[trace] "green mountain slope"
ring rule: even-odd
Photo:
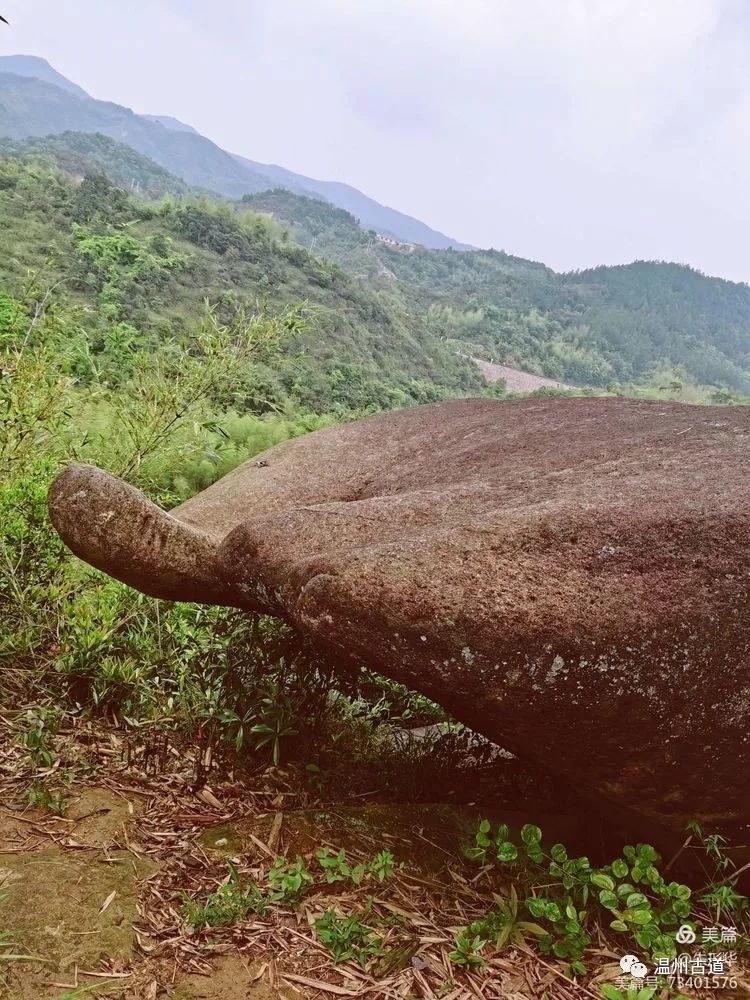
[[[467,351],[572,383],[598,385],[644,379],[669,366],[692,382],[750,390],[750,286],[708,277],[686,266],[659,262],[643,262],[560,275],[544,265],[495,251],[460,252],[416,249],[410,252],[388,246],[361,231],[351,215],[280,189],[251,196],[248,203],[289,225],[297,240],[382,289],[390,287],[390,296],[413,314],[420,315],[441,337],[465,343]]]
[[[112,103],[94,100],[81,89],[57,73],[45,60],[24,56],[0,56],[0,136],[17,139],[69,131],[101,133],[128,144],[189,184],[233,198],[282,185],[293,190],[315,195],[354,212],[366,226],[373,226],[404,240],[413,240],[433,247],[464,246],[415,219],[378,203],[348,185],[312,179],[277,166],[260,164],[228,153],[187,125],[169,116],[137,115],[129,109]]]
[[[99,133],[65,132],[56,134],[19,140],[0,139],[0,154],[10,155],[20,159],[54,165],[68,174],[82,178],[89,173],[101,173],[118,186],[149,198],[159,198],[166,194],[184,195],[189,189],[185,182],[171,174],[152,160],[128,146]]]
[[[283,408],[289,401],[317,411],[402,405],[480,389],[482,382],[472,365],[457,356],[427,325],[331,263],[314,256],[288,239],[282,228],[246,207],[195,197],[150,204],[134,199],[99,176],[78,183],[41,163],[25,163],[15,157],[0,159],[0,290],[24,301],[54,287],[56,307],[72,313],[89,333],[92,354],[105,367],[108,346],[123,339],[134,348],[190,337],[207,298],[224,314],[265,301],[274,308],[303,302],[308,328],[290,347],[285,359],[272,360],[253,376],[252,396],[232,401],[240,408],[255,405],[259,385],[266,404]]]

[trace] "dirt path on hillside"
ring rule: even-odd
[[[477,365],[488,383],[494,383],[500,380],[505,381],[508,393],[528,393],[547,387],[562,390],[572,390],[576,387],[552,379],[524,372],[514,368],[474,357],[470,359]]]

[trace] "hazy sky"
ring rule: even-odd
[[[0,51],[38,54],[94,95],[144,112],[176,115],[233,152],[321,178],[341,180],[466,242],[499,248],[565,269],[644,258],[679,260],[724,277],[750,281],[750,2],[744,0],[127,0],[0,0],[11,27],[0,25]]]

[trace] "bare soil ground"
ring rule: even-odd
[[[303,773],[294,769],[269,767],[250,776],[214,770],[205,786],[194,787],[195,760],[184,748],[164,744],[158,762],[134,751],[120,729],[77,723],[58,737],[58,759],[48,774],[76,765],[65,816],[25,806],[23,793],[28,781],[23,750],[12,742],[0,743],[0,929],[12,937],[15,953],[28,957],[1,964],[1,1000],[78,1000],[93,995],[125,1000],[296,1000],[301,997],[413,998],[417,1000],[574,1000],[601,997],[595,982],[613,982],[619,976],[618,957],[603,940],[597,947],[597,981],[584,984],[570,981],[562,964],[517,947],[489,956],[485,968],[459,969],[448,959],[457,932],[493,906],[492,885],[461,850],[471,838],[481,811],[467,806],[321,803],[304,785]],[[262,882],[275,856],[302,857],[312,869],[317,849],[345,849],[350,861],[364,860],[387,847],[402,867],[382,884],[329,884],[320,876],[296,907],[282,904],[227,927],[196,932],[187,923],[182,909],[186,898],[203,898],[226,880],[229,859],[244,879]],[[315,920],[332,907],[346,916],[368,907],[383,930],[385,956],[363,969],[353,960],[336,965],[314,931]],[[543,819],[556,837],[575,833],[576,820],[547,817]],[[504,810],[503,817],[516,826],[528,817]]]

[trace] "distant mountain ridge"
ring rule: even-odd
[[[80,98],[91,99],[89,94],[82,88],[65,77],[56,70],[43,58],[25,55],[11,55],[9,56],[0,56],[0,72],[5,72],[27,77],[32,77],[54,85]]]
[[[261,191],[268,186],[267,180],[239,164],[233,157],[205,138],[196,134],[166,128],[158,122],[148,120],[121,106],[78,96],[37,78],[2,72],[4,60],[0,56],[0,135],[13,139],[23,139],[70,131],[103,134],[135,149],[190,185],[205,188],[232,198],[240,198],[245,194]]]
[[[474,248],[467,244],[459,243],[444,234],[432,229],[418,220],[396,210],[380,204],[349,185],[337,182],[318,180],[294,173],[282,167],[258,163],[236,155],[238,160],[269,179],[271,188],[283,188],[298,194],[323,200],[348,212],[356,218],[364,228],[371,229],[383,234],[394,236],[403,241],[422,245],[432,249],[448,249],[469,250]]]
[[[0,56],[0,136],[15,140],[65,132],[100,133],[127,145],[148,157],[186,183],[235,199],[280,186],[295,192],[320,198],[355,215],[364,227],[432,248],[470,249],[467,245],[460,243],[405,214],[382,205],[346,184],[315,180],[274,165],[265,165],[227,152],[189,126],[168,115],[138,115],[126,107],[92,98],[84,90],[61,75],[43,59],[31,55]]]
[[[141,116],[147,120],[156,122],[171,130],[181,132],[187,132],[195,135],[199,135],[198,131],[189,125],[172,116],[164,115],[158,115],[146,114]]]

